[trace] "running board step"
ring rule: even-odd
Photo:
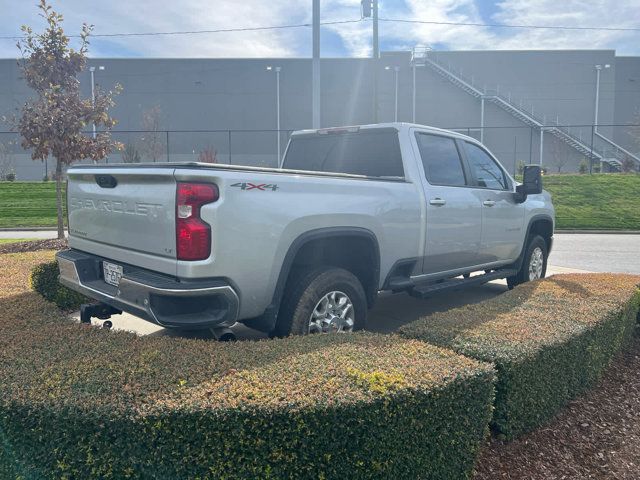
[[[467,278],[456,278],[437,283],[418,286],[409,291],[409,295],[419,298],[427,298],[443,291],[460,289],[465,287],[481,285],[490,281],[504,278],[516,275],[518,270],[512,269],[502,269],[479,275],[474,276]]]

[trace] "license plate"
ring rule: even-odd
[[[123,273],[123,267],[119,265],[103,261],[103,273],[105,282],[115,286],[118,286]]]

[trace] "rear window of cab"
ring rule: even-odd
[[[292,137],[283,164],[284,168],[297,170],[352,174],[373,177],[404,177],[404,172],[397,130],[393,129],[373,129],[356,132],[303,135]]]

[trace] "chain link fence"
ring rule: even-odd
[[[524,164],[541,164],[549,173],[629,171],[640,171],[640,125],[564,125],[548,124],[541,129],[527,126],[484,127],[476,126],[454,126],[444,127],[481,140],[511,173],[518,173]],[[113,131],[112,136],[122,147],[97,163],[135,163],[198,162],[256,166],[277,167],[293,130],[172,130],[140,131]],[[0,132],[0,179],[41,180],[46,177],[50,178],[55,168],[55,160],[33,161],[28,150],[22,148],[19,134],[12,132]],[[77,163],[91,163],[91,160],[81,160]]]

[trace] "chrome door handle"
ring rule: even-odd
[[[446,204],[446,200],[439,198],[433,198],[435,199],[430,199],[429,202],[432,205],[438,206],[442,206]]]
[[[494,206],[496,202],[492,200],[487,200],[483,202],[483,205],[486,206],[490,207]]]

